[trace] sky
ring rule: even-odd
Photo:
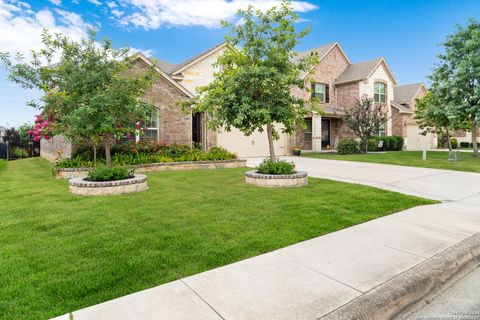
[[[137,51],[174,63],[179,63],[222,42],[225,31],[219,25],[220,20],[237,21],[236,11],[251,4],[260,9],[265,9],[278,4],[280,0],[21,0],[0,0],[0,52],[20,52],[28,55],[29,50],[40,48],[40,34],[43,28],[62,33],[74,39],[85,37],[89,28],[96,28],[99,37],[111,39],[116,47],[130,47]],[[399,84],[427,81],[427,77],[442,50],[440,45],[446,36],[454,31],[457,24],[465,25],[469,18],[480,20],[480,0],[351,0],[347,1],[331,0],[292,1],[302,21],[296,26],[300,29],[311,27],[312,31],[299,45],[298,50],[304,50],[332,42],[339,42],[349,58],[353,63],[384,56]],[[39,97],[39,92],[23,89],[8,80],[5,70],[0,68],[0,126],[17,126],[33,120],[38,111],[28,106],[26,102]]]

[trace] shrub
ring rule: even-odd
[[[459,144],[461,148],[469,148],[471,145],[471,143],[467,142],[460,142]]]
[[[134,170],[130,168],[126,167],[111,167],[101,166],[89,172],[85,180],[90,181],[111,181],[122,180],[130,178],[134,176]]]
[[[89,160],[89,158],[83,155],[80,154],[76,156],[71,158],[66,158],[58,161],[53,165],[53,169],[56,170],[63,168],[86,168],[95,167],[97,163],[99,163],[101,163],[101,161],[94,162]]]
[[[360,152],[360,147],[359,142],[353,139],[343,139],[338,143],[337,148],[337,153],[342,154],[355,154]]]
[[[457,149],[458,147],[458,140],[455,138],[451,138],[450,142],[451,142],[452,149]]]
[[[263,174],[272,174],[276,175],[291,174],[295,173],[295,166],[293,163],[285,161],[278,161],[274,163],[272,163],[270,158],[267,158],[263,160],[263,162],[257,167],[256,168],[257,172]]]

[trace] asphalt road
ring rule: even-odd
[[[406,319],[409,320],[480,320],[480,268],[478,268],[457,282],[429,304],[411,316]]]

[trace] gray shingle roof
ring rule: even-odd
[[[361,80],[367,78],[374,69],[383,58],[377,58],[375,59],[358,63],[352,64],[346,68],[344,72],[336,79],[335,83],[342,83]]]
[[[413,113],[413,110],[409,107],[403,105],[399,103],[394,101],[390,101],[390,104],[394,107],[398,109],[401,113]]]
[[[317,52],[319,57],[320,58],[328,52],[336,43],[337,42],[333,42],[321,46],[304,51],[296,52],[297,54],[293,60],[295,61],[299,61],[299,60],[313,52]]]
[[[423,84],[424,83],[416,83],[412,84],[408,84],[406,85],[396,86],[394,88],[394,101],[398,103],[410,103],[415,97],[420,88]]]
[[[174,70],[176,69],[177,65],[175,65],[169,62],[155,58],[151,57],[150,60],[153,62],[161,69],[166,73],[168,74]]]

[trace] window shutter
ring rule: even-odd
[[[328,103],[329,103],[329,84],[326,84],[325,87],[326,88],[325,91],[325,102]]]
[[[312,90],[311,95],[312,99],[315,95],[315,82],[312,82],[311,85],[311,92]]]

